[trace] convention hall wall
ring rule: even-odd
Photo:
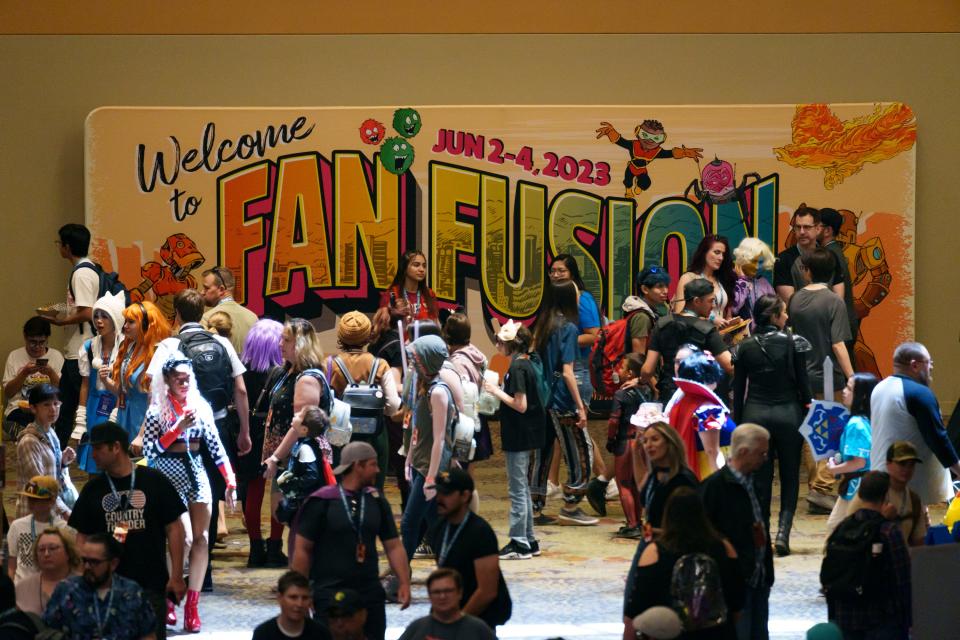
[[[103,105],[291,106],[433,104],[687,104],[904,101],[917,116],[916,271],[917,338],[929,345],[940,366],[935,373],[935,387],[946,408],[952,407],[960,388],[959,358],[957,309],[960,292],[955,244],[960,197],[954,163],[960,144],[956,113],[960,93],[955,61],[960,60],[960,34],[819,34],[785,33],[764,35],[727,34],[661,35],[600,34],[596,35],[278,35],[260,36],[0,35],[0,72],[7,82],[0,101],[0,188],[4,226],[0,239],[4,273],[0,286],[6,321],[0,325],[0,354],[20,344],[20,325],[38,304],[63,299],[68,265],[58,257],[53,241],[61,223],[83,221],[83,124],[89,111]]]

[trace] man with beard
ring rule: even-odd
[[[151,640],[155,638],[155,613],[136,582],[115,574],[120,562],[121,545],[110,535],[103,533],[88,535],[80,548],[84,572],[82,576],[73,576],[60,583],[54,591],[44,613],[43,620],[48,627],[61,631],[69,638],[109,638],[113,640]]]
[[[436,480],[438,521],[429,534],[430,546],[437,552],[437,567],[455,569],[463,579],[458,588],[461,592],[458,608],[465,613],[481,619],[493,630],[507,622],[512,614],[512,601],[505,581],[499,567],[499,550],[495,532],[484,519],[470,511],[469,506],[475,486],[470,474],[460,469],[454,468],[438,474]]]
[[[895,349],[893,361],[894,374],[877,384],[871,396],[871,420],[872,436],[870,457],[873,470],[884,471],[886,466],[886,452],[895,441],[908,441],[916,450],[918,460],[923,463],[908,484],[909,488],[916,492],[924,505],[944,502],[952,496],[949,469],[960,477],[960,460],[943,424],[939,404],[931,389],[933,362],[926,346],[915,342],[905,342]]]

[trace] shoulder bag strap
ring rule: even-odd
[[[347,384],[353,386],[357,384],[347,369],[346,365],[340,356],[335,356],[333,359],[341,373],[346,380]]]

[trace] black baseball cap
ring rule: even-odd
[[[119,443],[122,449],[126,450],[129,445],[129,435],[126,429],[117,423],[112,421],[107,421],[96,425],[91,428],[89,441],[91,445],[100,444],[111,444],[115,442]]]
[[[352,615],[356,612],[366,608],[362,602],[359,593],[352,589],[341,589],[334,593],[327,608],[327,616],[332,618],[347,617]]]
[[[435,484],[437,492],[446,494],[455,492],[466,491],[474,491],[475,485],[471,476],[464,470],[457,468],[452,468],[450,470],[438,473]]]
[[[822,208],[820,211],[822,225],[830,227],[836,236],[839,232],[843,223],[843,215],[835,209],[831,208]]]

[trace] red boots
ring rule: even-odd
[[[176,607],[175,603],[168,599],[166,602],[167,607],[166,616],[166,625],[171,626],[175,626],[177,622]]]
[[[198,591],[188,590],[184,607],[184,631],[191,633],[198,633],[201,629],[201,622],[198,609],[199,598],[200,594]]]

